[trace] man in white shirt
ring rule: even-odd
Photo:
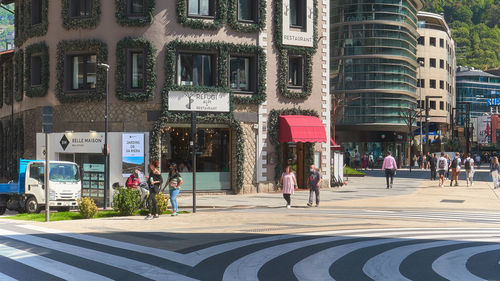
[[[437,162],[437,166],[439,174],[439,187],[443,187],[444,183],[446,170],[448,169],[448,162],[445,156],[444,152],[442,152]]]
[[[464,164],[466,178],[467,186],[472,186],[473,182],[474,168],[474,161],[469,152],[467,159],[466,157]]]

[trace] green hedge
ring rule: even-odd
[[[26,20],[25,24],[26,28],[25,32],[26,38],[37,37],[42,36],[46,34],[48,29],[48,0],[42,0],[41,22],[40,24],[32,25],[31,22],[32,0],[28,1],[25,1],[25,10]]]
[[[14,57],[15,65],[15,100],[19,102],[20,101],[22,101],[24,94],[24,50],[20,49],[16,52],[15,53]]]
[[[119,99],[129,101],[145,101],[154,97],[154,94],[156,86],[156,77],[155,68],[156,50],[151,42],[142,38],[133,38],[127,37],[118,42],[116,51],[117,67],[115,76],[116,86],[116,94]],[[128,50],[135,50],[139,49],[144,51],[145,60],[144,67],[144,89],[142,90],[129,89],[126,76],[127,74],[127,56]]]
[[[107,47],[106,43],[95,39],[93,40],[73,40],[67,41],[65,40],[58,43],[57,50],[57,73],[56,77],[57,81],[56,88],[56,95],[60,102],[77,102],[95,100],[100,100],[105,97],[106,89],[106,70],[102,67],[97,67],[97,78],[96,89],[83,91],[75,91],[75,93],[66,93],[65,88],[65,70],[65,63],[67,52],[75,51],[79,51],[95,53],[97,57],[97,63],[107,63]]]
[[[266,97],[266,57],[263,49],[257,46],[244,44],[235,44],[219,42],[190,42],[176,40],[165,44],[165,84],[162,92],[164,109],[168,111],[168,92],[172,90],[206,92],[227,92],[231,93],[231,100],[233,104],[259,104],[265,101]],[[192,51],[215,51],[217,56],[217,85],[209,87],[199,86],[190,86],[178,85],[175,83],[176,77],[177,54],[179,50]],[[250,96],[241,96],[230,89],[228,85],[229,79],[228,75],[229,71],[229,58],[230,54],[244,54],[255,55],[257,60],[257,85],[256,92]]]
[[[240,32],[247,33],[251,33],[258,32],[263,30],[265,26],[266,16],[266,4],[267,6],[266,0],[251,0],[254,1],[258,1],[258,6],[257,10],[258,16],[256,23],[250,23],[242,22],[238,20],[238,0],[229,0],[228,7],[228,25],[234,30]]]
[[[151,25],[153,21],[155,8],[155,0],[145,0],[144,2],[146,6],[145,10],[145,16],[141,17],[131,17],[127,16],[127,0],[115,0],[116,14],[115,12],[116,19],[119,24],[123,26],[135,27],[139,27]]]
[[[25,81],[26,97],[41,97],[46,95],[48,90],[48,86],[50,78],[49,67],[49,60],[48,47],[45,42],[41,42],[30,45],[26,47],[25,56]],[[32,55],[40,55],[42,64],[41,65],[41,79],[42,85],[31,86],[31,74],[32,70],[31,63],[31,59]]]
[[[98,24],[100,19],[101,13],[101,0],[93,0],[92,2],[91,17],[78,17],[72,18],[70,15],[70,9],[69,5],[71,0],[61,0],[62,7],[61,11],[62,21],[63,27],[68,30],[79,29],[91,29],[95,28]]]
[[[234,117],[232,113],[197,113],[197,124],[227,124],[231,129],[231,134],[235,136],[236,140],[236,150],[231,158],[236,160],[236,181],[237,189],[241,190],[243,183],[243,166],[245,161],[244,150],[244,142],[243,131],[239,122]],[[186,113],[177,113],[165,112],[167,113],[155,123],[151,132],[150,143],[150,163],[155,160],[160,161],[160,148],[159,143],[163,129],[173,124],[189,124],[191,121],[191,115]]]
[[[225,23],[227,11],[227,0],[217,0],[215,10],[215,17],[212,19],[209,18],[207,19],[188,17],[187,12],[187,0],[177,0],[176,6],[177,16],[178,23],[186,27],[195,29],[212,30],[216,30],[220,28]]]

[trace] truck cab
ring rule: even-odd
[[[2,201],[6,201],[6,208],[10,210],[16,210],[20,212],[35,213],[39,212],[46,204],[44,180],[45,170],[45,165],[44,161],[20,159],[19,174],[18,184],[14,183],[0,184],[0,210],[2,207]],[[77,200],[81,195],[81,179],[78,165],[72,162],[56,161],[51,161],[49,172],[49,200],[50,208],[65,211],[77,206]]]

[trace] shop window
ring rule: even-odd
[[[444,110],[444,102],[442,101],[440,101],[440,110]]]
[[[42,60],[41,56],[37,55],[33,56],[31,56],[31,86],[38,86],[42,84],[41,74],[42,70]]]
[[[420,45],[425,45],[425,38],[424,36],[420,36],[419,38],[418,36],[417,43]]]
[[[288,78],[289,76],[288,86],[291,87],[302,87],[303,83],[303,57],[301,56],[289,56],[289,73]]]
[[[290,2],[290,27],[293,28],[305,29],[306,27],[306,0],[289,0]]]
[[[213,17],[215,14],[215,0],[188,0],[188,16],[203,17]]]
[[[431,109],[435,110],[436,108],[436,101],[431,101],[433,100],[429,101],[430,105],[430,109]]]
[[[129,58],[128,71],[129,75],[127,75],[129,79],[128,80],[128,85],[130,89],[144,89],[144,51],[130,51],[128,58]]]
[[[440,44],[440,48],[444,48],[444,39],[439,39]]]
[[[241,91],[253,91],[255,88],[254,84],[255,76],[253,58],[249,57],[230,57],[230,88],[234,90]]]
[[[96,54],[87,54],[83,55],[73,55],[68,57],[69,70],[70,76],[65,80],[71,83],[67,85],[70,90],[84,90],[95,89],[97,81],[96,72],[97,63],[96,62]]]
[[[430,79],[430,88],[435,89],[436,89],[436,80],[432,79]]]
[[[435,48],[436,44],[436,38],[434,37],[430,37],[430,38],[429,42],[430,46],[434,46]]]
[[[430,58],[430,67],[432,68],[436,68],[436,59],[434,58]]]
[[[444,81],[442,80],[441,79],[439,83],[440,85],[440,89],[444,89]]]
[[[444,60],[442,59],[440,59],[440,68],[443,69],[444,69]]]
[[[74,18],[83,17],[89,17],[91,16],[92,6],[92,1],[94,0],[70,0],[70,16]]]
[[[41,23],[42,21],[42,0],[32,0],[31,5],[31,25],[36,25]]]
[[[178,59],[178,73],[177,73],[179,85],[200,86],[214,86],[214,78],[215,72],[214,68],[213,55],[205,54],[198,54],[180,53]]]
[[[144,15],[145,9],[145,5],[144,0],[128,0],[127,3],[127,11],[129,15],[134,16],[140,16]]]
[[[419,57],[418,59],[417,57],[417,62],[420,64],[418,65],[425,66],[425,59],[423,57]]]
[[[253,22],[257,21],[257,9],[258,1],[256,0],[238,0],[238,20],[241,21],[249,21]]]

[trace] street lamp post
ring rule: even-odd
[[[108,136],[108,128],[109,130],[108,117],[109,97],[108,93],[109,89],[109,70],[110,66],[108,64],[100,63],[97,65],[105,68],[106,74],[106,82],[105,105],[105,133],[104,148],[103,150],[105,154],[105,177],[104,200],[104,209],[108,208],[108,192],[110,179],[109,178],[110,173],[109,172],[109,159]]]
[[[422,83],[421,74],[421,70],[423,66],[424,62],[422,61],[418,61],[419,65],[418,69],[419,75],[419,79],[418,83],[419,89],[419,105],[421,108],[422,94],[422,87],[423,87]],[[423,154],[423,147],[422,128],[422,109],[420,112],[419,124],[420,123],[420,150]]]

